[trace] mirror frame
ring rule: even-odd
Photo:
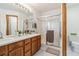
[[[6,35],[10,35],[9,30],[9,17],[12,16],[17,18],[17,23],[16,28],[17,26],[17,32],[18,30],[18,16],[14,15],[6,15]]]

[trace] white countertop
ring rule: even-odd
[[[27,34],[27,35],[15,36],[12,35],[8,36],[4,36],[3,39],[0,39],[0,46],[8,45],[9,44],[23,40],[34,37],[35,36],[41,35],[39,34]]]

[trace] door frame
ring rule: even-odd
[[[62,9],[61,7],[62,17],[62,56],[66,56],[67,54],[67,12],[66,3],[62,3]]]

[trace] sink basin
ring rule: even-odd
[[[12,41],[12,39],[4,38],[5,39],[0,39],[0,42],[8,42]]]
[[[15,39],[13,37],[15,36],[10,35],[8,36],[2,36],[4,37],[0,39],[0,41],[12,41],[10,40]]]
[[[4,42],[8,41],[6,42],[11,41],[15,41],[21,39],[28,37],[29,37],[30,34],[25,34],[27,35],[22,35],[20,36],[16,35],[17,36],[13,35],[4,36],[4,37],[0,39],[0,41],[4,41]]]

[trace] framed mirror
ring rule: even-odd
[[[6,35],[16,35],[16,31],[18,31],[18,16],[14,15],[6,15]]]

